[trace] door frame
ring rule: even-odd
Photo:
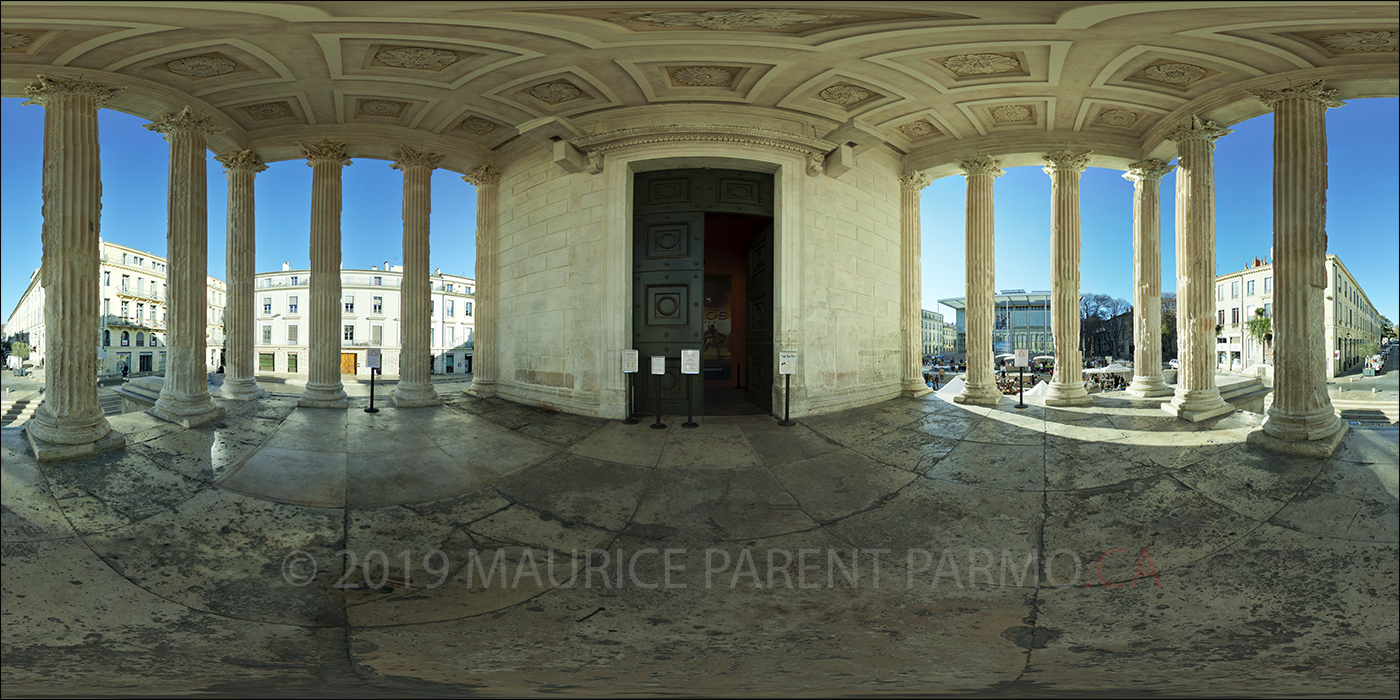
[[[804,281],[802,259],[803,240],[801,215],[811,176],[807,174],[805,154],[783,149],[679,142],[666,144],[650,144],[644,153],[609,152],[604,172],[602,229],[605,255],[602,270],[603,303],[599,330],[604,351],[599,354],[599,415],[619,419],[627,416],[626,377],[621,371],[622,350],[632,347],[633,294],[632,275],[634,240],[633,221],[635,173],[658,170],[705,168],[743,170],[773,174],[774,195],[773,212],[774,279],[773,318],[775,376],[778,350],[801,349],[803,332],[800,315]],[[805,415],[805,381],[799,369],[792,378],[793,416]],[[782,383],[774,381],[773,406],[782,406]]]

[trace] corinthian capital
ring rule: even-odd
[[[1179,142],[1194,140],[1204,141],[1212,145],[1220,137],[1230,134],[1232,130],[1219,126],[1216,122],[1202,119],[1198,116],[1192,114],[1186,122],[1168,131],[1164,136],[1168,140]]]
[[[150,124],[143,126],[148,130],[167,135],[179,132],[193,132],[205,135],[210,135],[227,131],[226,127],[221,126],[211,118],[193,111],[190,107],[186,106],[178,113],[162,115]]]
[[[899,181],[902,190],[909,191],[920,191],[928,186],[931,182],[930,176],[920,171],[911,171],[900,176]]]
[[[1246,92],[1261,101],[1270,109],[1274,109],[1278,103],[1286,100],[1299,99],[1315,101],[1327,107],[1337,108],[1345,105],[1336,97],[1338,90],[1325,88],[1323,80],[1320,79],[1301,84],[1272,90],[1251,90]]]
[[[1067,151],[1046,154],[1043,158],[1048,164],[1042,169],[1045,173],[1052,176],[1058,172],[1066,172],[1081,173],[1086,169],[1092,150],[1080,153],[1074,153]]]
[[[395,159],[391,167],[395,169],[404,170],[410,167],[425,167],[431,170],[437,167],[438,162],[443,158],[443,154],[423,151],[407,146],[401,146],[396,154]]]
[[[498,183],[501,175],[500,169],[491,165],[482,165],[468,171],[463,177],[464,181],[477,187],[481,187],[487,185],[494,185]]]
[[[38,75],[39,84],[26,86],[25,91],[29,98],[23,105],[44,105],[50,97],[65,95],[83,95],[95,98],[99,108],[112,98],[126,89],[122,86],[107,85],[80,78],[76,79]]]
[[[999,161],[991,156],[981,156],[969,159],[957,161],[965,177],[977,175],[989,175],[994,178],[1002,176],[1004,172],[999,166]]]
[[[215,159],[224,165],[225,171],[245,171],[257,173],[267,170],[268,166],[263,161],[255,152],[249,149],[245,149],[228,153],[224,155],[215,156]]]
[[[1128,180],[1136,182],[1146,180],[1159,180],[1164,176],[1172,171],[1175,167],[1157,159],[1149,159],[1130,163],[1128,171],[1122,176]]]
[[[352,163],[347,154],[347,143],[341,142],[333,142],[326,138],[322,142],[311,144],[298,142],[298,146],[311,167],[318,163],[330,163],[347,166]]]

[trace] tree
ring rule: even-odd
[[[1271,347],[1272,337],[1271,318],[1265,312],[1264,308],[1255,308],[1253,317],[1246,323],[1246,332],[1249,337],[1264,348],[1266,364],[1271,364]]]
[[[1177,344],[1177,296],[1175,292],[1168,292],[1161,295],[1161,326],[1162,356],[1164,360],[1178,357]]]
[[[22,359],[26,359],[30,356],[31,352],[29,345],[24,342],[14,342],[11,347],[11,354],[12,354]]]
[[[1380,319],[1381,327],[1381,334],[1382,338],[1397,338],[1397,333],[1395,324],[1383,315]]]

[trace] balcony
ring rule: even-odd
[[[102,325],[110,327],[131,328],[141,330],[159,330],[165,327],[165,322],[152,319],[140,319],[129,316],[121,316],[113,314],[107,314],[102,317]]]
[[[118,296],[155,301],[160,301],[161,299],[158,291],[150,290],[139,291],[127,285],[122,285],[117,287],[116,292]]]

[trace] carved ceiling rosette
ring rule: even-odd
[[[915,139],[934,134],[939,130],[929,121],[923,119],[905,124],[898,127],[899,130],[911,139]]]
[[[25,91],[28,98],[22,105],[44,105],[49,98],[64,95],[82,95],[94,98],[98,107],[105,105],[108,101],[127,88],[120,86],[115,86],[98,83],[82,78],[74,79],[43,75],[38,75],[39,85],[26,85]]]
[[[710,30],[723,30],[747,28],[782,29],[796,25],[812,25],[829,24],[838,19],[860,17],[856,14],[812,13],[789,9],[754,9],[750,10],[728,10],[701,12],[663,11],[636,11],[624,12],[610,20],[615,22],[630,21],[648,22],[658,27],[671,28],[697,27]]]
[[[873,94],[869,90],[855,85],[843,84],[838,84],[823,89],[818,96],[822,100],[843,106],[849,107],[871,98]]]
[[[493,121],[477,116],[469,116],[461,122],[458,128],[469,133],[477,135],[483,135],[489,133],[499,127],[500,125]]]
[[[691,86],[717,86],[729,84],[733,77],[733,73],[727,69],[711,66],[696,66],[676,70],[672,75],[673,80],[678,83]]]
[[[1112,126],[1129,127],[1136,123],[1139,117],[1137,113],[1128,110],[1118,109],[1109,109],[1100,114],[1098,121],[1101,123]]]
[[[1087,167],[1092,151],[1077,153],[1065,151],[1043,155],[1043,159],[1048,163],[1042,170],[1049,175],[1053,175],[1058,172],[1067,172],[1082,173]]]
[[[431,170],[437,167],[438,162],[443,158],[445,154],[425,151],[402,145],[395,154],[395,161],[390,165],[394,169],[404,170],[411,167],[425,167]]]
[[[536,85],[529,90],[529,94],[542,101],[554,104],[565,102],[582,97],[584,93],[579,87],[567,82],[555,82]]]
[[[256,120],[260,121],[280,118],[286,116],[290,113],[286,105],[280,102],[266,102],[247,106],[245,109],[250,116]]]
[[[31,37],[23,34],[8,32],[4,32],[0,34],[0,50],[4,50],[8,51],[12,50],[21,49],[29,45],[32,41]]]
[[[219,56],[209,55],[199,55],[173,60],[166,63],[166,67],[170,72],[194,78],[205,78],[228,74],[236,70],[238,65],[233,61]]]
[[[247,171],[255,173],[264,171],[269,168],[260,157],[253,151],[249,149],[244,149],[217,156],[214,158],[224,166],[225,171]]]
[[[178,113],[162,115],[150,124],[144,125],[146,129],[166,135],[179,132],[194,132],[206,135],[210,135],[227,131],[227,128],[220,125],[211,118],[193,111],[190,107],[186,106]]]
[[[408,103],[398,101],[383,99],[369,99],[361,101],[359,108],[360,114],[371,116],[379,116],[392,117],[399,116]]]
[[[1172,171],[1175,167],[1158,159],[1148,159],[1131,163],[1128,170],[1124,173],[1123,177],[1131,181],[1152,180],[1159,180],[1164,176]]]
[[[945,59],[942,63],[947,68],[957,74],[962,76],[1006,73],[1018,70],[1021,66],[1017,59],[999,54],[962,54]]]
[[[991,112],[993,119],[997,122],[1028,122],[1034,120],[1033,113],[1030,107],[1025,105],[1003,105],[993,108]]]
[[[348,156],[347,149],[348,144],[343,142],[333,142],[325,137],[320,143],[309,143],[298,142],[298,146],[310,166],[323,162],[327,162],[345,166],[352,164]]]
[[[1365,31],[1361,32],[1346,32],[1329,35],[1321,38],[1319,41],[1330,48],[1346,51],[1361,52],[1384,52],[1397,50],[1397,34],[1389,31]]]
[[[1185,86],[1195,82],[1205,76],[1208,72],[1205,68],[1191,64],[1179,63],[1167,63],[1147,67],[1143,72],[1143,77],[1157,82],[1180,86]]]
[[[386,65],[402,68],[425,70],[439,70],[458,61],[459,57],[457,53],[446,50],[427,47],[400,47],[389,49],[382,49],[376,53],[375,60]]]
[[[1309,82],[1271,90],[1251,90],[1247,92],[1273,110],[1279,102],[1291,99],[1304,99],[1314,101],[1332,108],[1337,108],[1345,105],[1337,98],[1338,90],[1325,88],[1323,80],[1319,79]]]
[[[957,161],[959,167],[964,175],[968,177],[982,175],[988,175],[994,178],[1002,176],[1004,172],[999,166],[999,160],[991,156],[979,156],[973,158]]]

